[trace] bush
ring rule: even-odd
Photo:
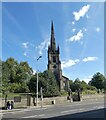
[[[87,86],[88,91],[89,90],[93,90],[97,91],[97,88],[94,86]]]
[[[94,90],[86,90],[82,92],[83,96],[85,94],[96,94],[98,92]]]
[[[60,94],[60,96],[68,96],[68,92],[66,91],[61,91]]]

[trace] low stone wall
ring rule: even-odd
[[[8,99],[6,100],[11,102],[12,100],[14,103],[14,107],[16,108],[20,107],[18,108],[22,107],[26,107],[27,105],[27,98],[26,98],[22,96],[21,97],[21,102],[14,102],[14,98],[12,99]],[[6,99],[2,98],[0,100],[0,107],[4,107],[5,105],[5,100]]]
[[[83,95],[82,97],[82,101],[85,100],[93,99],[104,98],[105,95],[103,94],[89,94],[87,95]]]
[[[53,103],[51,102],[55,100],[55,104],[66,103],[66,102],[70,102],[70,100],[67,100],[67,96],[63,96],[65,97],[57,97],[47,98],[43,98],[43,105],[50,105]],[[81,96],[82,101],[86,100],[93,99],[103,98],[105,96],[102,94],[97,94],[93,95],[82,95],[82,98]],[[21,102],[14,102],[14,106],[15,108],[22,107],[27,107],[27,98],[25,98],[23,99],[22,97]],[[4,107],[5,103],[5,100],[4,99],[0,99],[0,107]],[[31,98],[31,106],[34,106],[33,102],[33,98]],[[38,100],[38,104],[40,105],[41,103],[40,97]],[[12,99],[10,100],[9,101],[13,100],[11,101],[15,101]]]
[[[53,103],[51,102],[55,100],[55,104],[60,104],[61,103],[68,102],[67,97],[67,96],[63,97],[55,97],[47,98],[43,98],[43,105],[49,105]],[[38,100],[38,104],[41,104],[41,100],[39,98]],[[31,105],[33,105],[33,98],[31,98]]]

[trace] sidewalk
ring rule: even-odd
[[[42,106],[29,106],[20,108],[16,108],[11,110],[1,110],[0,108],[0,114],[7,113],[9,113],[17,111],[25,111],[33,109],[42,109],[53,106],[54,105],[43,105],[45,106],[40,107]]]
[[[41,109],[41,105],[37,106],[27,106],[19,108],[17,108],[10,110],[1,110],[0,108],[0,114],[9,113],[10,112],[21,111],[25,111],[33,109]],[[95,99],[95,101],[99,99],[104,98],[104,95],[98,95],[102,97],[97,97],[96,95],[96,97],[93,95],[88,95],[90,96],[85,97],[87,96],[81,98],[83,99],[79,102],[85,102],[90,101],[91,103],[93,99],[93,102]],[[43,105],[43,108],[42,106],[43,110],[45,108],[55,106],[52,104],[48,105]],[[73,101],[72,104],[74,104]],[[61,102],[60,104],[62,104]],[[75,103],[76,103],[76,102],[75,101]],[[55,103],[55,105],[56,105],[56,104]]]

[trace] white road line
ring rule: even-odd
[[[94,106],[91,108],[96,109],[100,109],[105,107],[103,106]]]
[[[22,117],[20,118],[32,118],[45,116],[45,114],[41,114],[39,115],[28,116]]]
[[[79,103],[75,104],[71,105],[73,104],[67,105],[65,106],[75,106],[86,105],[98,103],[102,103],[100,102],[96,102],[94,103]],[[103,102],[103,104],[104,104],[104,103]]]
[[[104,106],[98,106],[100,107],[96,107],[99,109],[104,108]]]
[[[73,112],[76,111],[81,111],[85,109],[75,109],[73,110],[61,111],[61,113],[69,113],[73,111]]]
[[[32,108],[28,109],[25,109],[17,111],[5,112],[0,113],[1,114],[16,114],[29,111],[38,110],[42,110],[43,109],[43,110],[48,108],[38,108],[39,109],[34,108],[30,109]]]

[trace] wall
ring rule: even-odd
[[[43,105],[51,105],[53,100],[55,100],[55,104],[65,103],[66,102],[70,102],[70,100],[67,100],[67,96],[63,97],[57,97],[47,98],[43,98]],[[102,94],[97,94],[93,95],[83,95],[81,99],[82,99],[82,101],[88,100],[91,99],[97,99],[102,97],[103,99],[104,95]],[[27,98],[23,97],[25,98],[22,98],[21,102],[15,102],[14,105],[16,108],[23,107],[27,107]],[[3,103],[5,103],[4,99],[0,99],[0,107],[4,106],[5,104]],[[33,104],[33,98],[31,98],[31,106],[35,106]],[[38,100],[38,105],[40,105],[41,104],[40,97]],[[35,101],[36,103],[36,98]]]

